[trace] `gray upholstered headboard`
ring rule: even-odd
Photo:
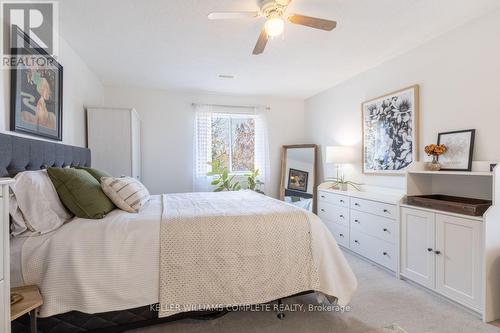
[[[44,141],[0,133],[0,177],[15,176],[17,173],[28,170],[39,170],[46,167],[85,166],[91,166],[91,153],[89,149]]]

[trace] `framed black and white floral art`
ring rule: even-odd
[[[415,161],[418,161],[418,127],[419,105],[419,86],[415,85],[362,103],[362,113],[363,173],[370,174],[404,174],[405,170]]]
[[[473,152],[474,148],[475,132],[474,128],[469,130],[464,130],[440,133],[438,135],[438,144],[444,144],[447,148],[447,152],[439,157],[439,162],[441,166],[441,170],[454,171],[471,171],[472,169]]]

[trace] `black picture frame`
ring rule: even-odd
[[[456,131],[444,132],[438,134],[438,145],[444,143],[445,145],[447,144],[443,142],[444,136],[451,135],[469,133],[470,135],[470,143],[468,149],[468,154],[466,164],[467,162],[467,168],[447,168],[446,165],[442,165],[441,170],[446,171],[464,171],[468,172],[472,171],[473,153],[474,149],[475,137],[476,129],[469,129],[467,130],[460,130]],[[450,147],[446,147],[448,148],[447,154],[450,152]],[[440,164],[442,160],[440,157]]]
[[[31,98],[22,97],[22,89],[23,80],[27,80],[26,77],[27,73],[31,69],[22,68],[18,65],[10,69],[11,75],[10,86],[11,90],[10,117],[10,130],[16,132],[41,137],[58,141],[62,141],[63,137],[63,66],[59,63],[43,49],[38,46],[27,34],[17,27],[12,30],[12,38],[21,38],[31,48],[11,48],[12,57],[18,58],[31,56],[38,57],[42,57],[46,59],[46,64],[52,64],[42,70],[47,71],[54,70],[54,91],[50,92],[55,96],[51,99],[43,100],[43,105],[47,114],[47,119],[53,118],[55,121],[54,129],[36,124],[30,122],[22,119],[22,112],[35,112],[33,117],[37,118],[38,103],[35,110],[33,109],[34,105],[28,103],[36,101],[36,96],[30,95]],[[54,102],[53,112],[46,107],[47,103],[50,107]],[[40,93],[39,101],[43,98]],[[52,112],[54,117],[50,117]]]
[[[308,182],[309,173],[306,171],[291,168],[289,169],[288,182],[288,189],[291,190],[303,192],[307,192]],[[304,179],[304,184],[303,186],[299,186],[293,185],[292,179],[295,175],[302,176]]]

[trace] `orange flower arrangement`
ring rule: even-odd
[[[443,144],[439,145],[434,144],[430,144],[425,147],[425,151],[428,156],[439,156],[443,154],[447,151],[447,147]]]

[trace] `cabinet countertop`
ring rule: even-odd
[[[369,200],[391,204],[398,204],[403,197],[403,194],[391,193],[390,194],[376,191],[359,191],[353,190],[343,191],[335,189],[322,188],[318,188],[318,191],[322,191],[324,192],[356,198]]]

